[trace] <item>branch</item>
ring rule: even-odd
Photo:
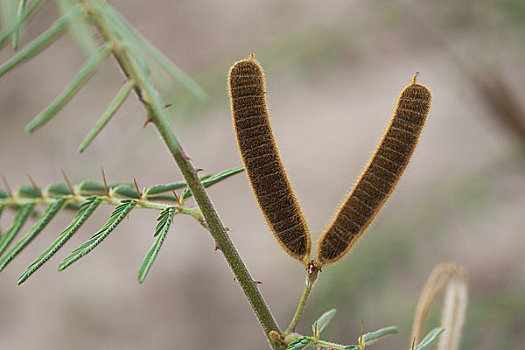
[[[268,335],[271,331],[281,332],[261,294],[229,237],[212,203],[200,181],[196,171],[190,162],[172,129],[164,112],[163,104],[147,73],[147,69],[143,69],[143,60],[139,53],[131,47],[124,46],[112,30],[110,24],[111,18],[108,14],[109,10],[105,9],[106,5],[96,1],[83,0],[91,16],[94,24],[107,42],[113,43],[113,53],[125,75],[136,82],[135,91],[147,110],[149,117],[157,129],[181,171],[203,215],[208,229],[212,236],[217,242],[236,278],[248,299],[273,349],[279,349],[281,346],[271,341]]]

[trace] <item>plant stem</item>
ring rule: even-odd
[[[304,310],[305,305],[312,288],[314,282],[313,282],[308,279],[307,280],[306,285],[295,314],[286,330],[283,335],[286,336],[291,333],[294,332],[300,318]]]
[[[105,21],[103,6],[108,6],[97,1],[90,1],[89,11],[94,23],[106,41],[114,43],[114,55],[126,76],[136,80],[135,91],[144,105],[152,121],[181,171],[204,217],[207,228],[219,246],[252,307],[267,337],[272,348],[277,350],[283,348],[278,344],[272,342],[268,336],[271,331],[281,332],[260,292],[229,237],[222,223],[195,170],[173,131],[164,110],[163,105],[146,72],[141,69],[135,52],[126,48],[117,36],[112,32],[110,24]]]
[[[99,196],[104,204],[117,205],[121,204],[121,201],[125,199],[133,199],[138,207],[141,207],[146,209],[163,210],[172,207],[176,210],[176,212],[192,216],[200,222],[202,214],[199,209],[182,206],[161,203],[145,200],[139,200],[131,198],[120,198],[104,196]],[[66,203],[74,203],[83,204],[91,195],[65,195],[63,196],[47,196],[34,198],[16,197],[0,198],[0,204],[1,204],[7,207],[12,206],[21,206],[29,204],[34,204],[49,205],[53,203],[58,199],[62,197],[66,199]]]
[[[274,331],[281,332],[268,307],[254,281],[228,235],[225,228],[220,219],[216,210],[202,185],[197,173],[186,156],[171,127],[167,120],[163,115],[162,111],[149,105],[148,110],[153,123],[156,127],[180,169],[203,215],[209,231],[218,244],[235,276],[248,299],[267,337],[270,331]],[[269,340],[272,348],[279,349],[279,345],[274,343]]]

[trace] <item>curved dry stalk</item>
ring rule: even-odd
[[[441,326],[446,329],[441,336],[438,345],[438,350],[457,350],[459,343],[468,299],[467,294],[467,271],[462,265],[455,263],[441,263],[436,266],[431,273],[421,293],[416,310],[412,330],[411,339],[415,339],[415,343],[419,343],[427,316],[430,308],[440,291],[446,288],[444,306],[443,304]]]

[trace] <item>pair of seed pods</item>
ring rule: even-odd
[[[406,167],[415,148],[430,108],[431,95],[429,90],[423,85],[416,83],[417,74],[411,83],[401,93],[392,119],[388,128],[367,167],[325,231],[321,235],[317,243],[317,258],[310,262],[311,239],[309,229],[282,164],[270,125],[269,115],[265,99],[265,86],[262,68],[251,54],[250,58],[235,63],[229,72],[229,85],[233,119],[240,151],[251,186],[260,207],[277,240],[287,253],[307,266],[313,264],[317,269],[339,260],[348,252],[372,221],[390,195]]]

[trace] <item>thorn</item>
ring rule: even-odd
[[[144,122],[143,127],[144,129],[151,121],[152,123],[152,119],[150,114],[148,114],[147,117],[146,121]]]
[[[106,194],[109,198],[110,196],[109,189],[107,183],[105,174],[104,169],[105,168],[101,167],[102,175],[105,187]]]
[[[176,199],[179,206],[182,206],[182,203],[181,203],[179,198],[175,191],[176,190],[172,190],[173,193]]]
[[[220,244],[216,239],[215,242],[215,246],[214,251],[220,250],[221,252],[222,250],[222,248]]]
[[[72,194],[73,195],[75,195],[75,192],[72,185],[71,184],[64,170],[62,169],[61,168],[61,172],[64,179]]]
[[[35,182],[29,174],[27,174],[28,177],[33,187],[37,192],[42,199],[43,197],[43,195],[40,189],[36,184]]]
[[[6,178],[2,174],[1,178],[5,188],[8,193],[10,197],[13,197],[13,194],[11,188],[8,183]]]
[[[249,60],[254,60],[255,58],[254,54],[252,51],[250,54]]]
[[[165,103],[164,108],[168,108],[172,106],[172,104],[166,104]]]
[[[360,346],[362,349],[364,345],[363,336],[364,323],[362,320],[361,327],[361,331],[360,340],[359,344],[360,342]]]
[[[182,150],[180,150],[181,156],[186,160],[187,160],[191,161],[192,159]]]
[[[142,197],[140,192],[138,186],[136,178],[134,178],[135,189],[136,189],[139,199],[140,200],[142,200]]]
[[[416,339],[416,337],[414,337],[413,340],[411,350],[414,350]]]
[[[138,98],[140,102],[147,106],[149,106],[149,103],[145,100],[144,99],[142,96],[139,96]]]
[[[197,172],[197,173],[205,170],[202,168],[198,168],[194,170]]]
[[[231,228],[225,226],[225,228],[224,226],[225,231],[231,231]]]
[[[262,281],[254,280],[252,281],[256,284],[263,284],[263,282]],[[235,280],[233,281],[237,281],[236,277],[232,278]]]

